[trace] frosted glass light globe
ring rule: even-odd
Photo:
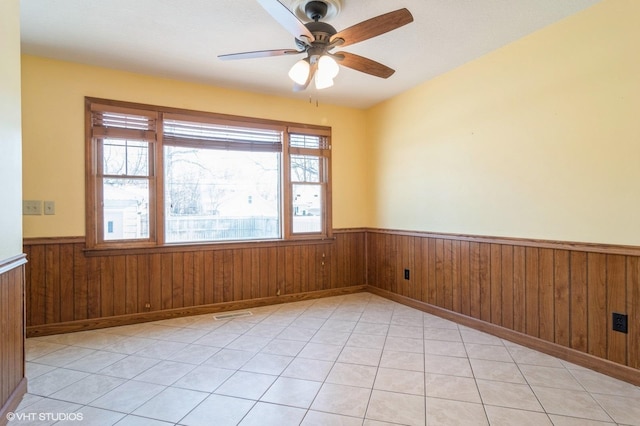
[[[318,71],[315,76],[315,85],[318,90],[324,89],[333,86],[333,80],[330,76],[319,71]]]
[[[310,66],[308,61],[302,59],[294,64],[290,70],[288,74],[291,79],[296,83],[300,85],[304,85],[306,83],[309,73]]]
[[[339,66],[333,58],[327,55],[324,55],[319,58],[318,67],[319,71],[326,75],[330,76],[331,79],[335,78],[338,74],[339,70]]]

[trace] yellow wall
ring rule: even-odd
[[[84,235],[83,96],[89,96],[329,126],[333,127],[334,221],[335,228],[369,226],[398,229],[619,244],[640,245],[640,118],[640,28],[635,18],[640,15],[639,0],[608,0],[478,59],[366,111],[297,101],[27,56],[22,57],[22,89],[24,156],[23,198],[56,201],[56,216],[24,217],[24,237]]]
[[[353,207],[371,205],[361,188],[365,187],[365,152],[367,148],[365,137],[365,113],[361,110],[320,104],[318,107],[302,101],[229,90],[202,85],[23,55],[22,60],[22,91],[24,154],[24,199],[53,200],[56,204],[56,216],[25,216],[24,221],[24,237],[84,236],[84,96],[88,96],[221,113],[330,126],[333,131],[333,225],[337,228],[361,226],[368,221],[369,209]]]
[[[22,253],[21,158],[21,130],[20,53],[19,0],[3,0],[0,4],[0,184],[0,267],[8,259]]]
[[[496,236],[522,237],[572,241],[640,245],[640,0],[608,0],[419,86],[368,111],[368,122],[372,139],[373,195],[373,225],[377,227]]]

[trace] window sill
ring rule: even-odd
[[[131,255],[157,253],[194,252],[212,250],[227,250],[236,249],[259,248],[281,247],[305,245],[316,245],[329,244],[335,242],[335,237],[309,237],[307,238],[301,238],[285,240],[265,240],[243,241],[216,242],[194,243],[184,243],[166,244],[161,246],[155,245],[125,245],[118,247],[112,245],[105,247],[84,248],[84,252],[87,257],[98,256]]]

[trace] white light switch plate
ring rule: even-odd
[[[23,200],[23,215],[41,215],[42,213],[42,201],[38,200]]]

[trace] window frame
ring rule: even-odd
[[[249,244],[265,241],[271,242],[278,241],[319,240],[332,239],[331,180],[331,127],[279,121],[151,105],[89,97],[85,97],[85,198],[86,246],[87,250],[139,248],[155,248],[196,245]],[[280,200],[279,205],[280,237],[272,239],[251,239],[169,242],[165,241],[164,159],[163,120],[166,115],[168,120],[178,118],[196,122],[222,124],[269,130],[278,129],[281,133],[280,164]],[[148,176],[149,188],[149,237],[138,239],[105,239],[105,229],[101,170],[103,161],[100,141],[111,133],[121,139],[134,135],[143,135],[145,139],[132,137],[126,140],[146,140],[149,144]],[[291,182],[291,155],[310,155],[319,157],[322,165],[320,182],[322,190],[321,232],[306,233],[293,232],[293,204],[292,189],[295,182]],[[111,112],[147,116],[155,120],[154,132],[130,132],[126,129],[105,129],[93,126],[93,111]],[[322,137],[324,145],[321,149],[290,147],[290,138],[292,134]],[[176,145],[167,141],[167,145]]]
[[[307,183],[321,186],[321,195],[323,199],[321,216],[321,231],[332,228],[331,217],[331,143],[331,130],[310,129],[305,127],[288,126],[284,143],[286,151],[285,171],[287,188],[285,192],[288,199],[284,204],[288,210],[285,216],[289,221],[285,224],[285,239],[308,239],[318,233],[293,232],[293,186],[297,184],[304,184],[308,182],[293,181],[291,177],[291,157],[295,155],[298,156],[305,156],[318,157],[320,162],[319,167],[319,182]],[[312,136],[317,136],[323,139],[318,148],[298,147],[291,146],[291,135]]]

